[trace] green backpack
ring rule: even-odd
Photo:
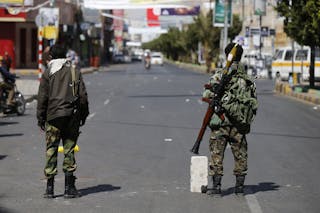
[[[250,126],[254,119],[258,108],[258,103],[256,93],[256,86],[254,82],[250,77],[243,73],[240,72],[235,74],[236,76],[232,78],[229,84],[229,87],[226,88],[225,93],[222,98],[221,101],[222,106],[225,110],[227,116],[232,123],[238,130],[242,134],[246,134],[250,132]]]

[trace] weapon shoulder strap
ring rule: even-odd
[[[75,65],[71,65],[71,70],[72,84],[72,88],[73,96],[76,96],[77,94],[76,79],[76,74]]]

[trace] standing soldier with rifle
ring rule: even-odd
[[[225,49],[225,53],[227,58],[227,62],[226,67],[220,70],[216,70],[215,74],[210,78],[210,82],[205,85],[205,90],[203,94],[203,101],[208,102],[209,106],[202,125],[199,135],[195,144],[191,151],[196,154],[198,154],[199,147],[205,130],[207,125],[211,128],[212,132],[209,140],[211,157],[209,165],[209,181],[210,185],[207,189],[207,194],[212,195],[221,195],[221,181],[223,174],[223,160],[226,147],[228,142],[231,147],[235,162],[234,173],[236,177],[235,194],[244,194],[244,182],[247,171],[247,143],[246,136],[250,131],[250,125],[255,116],[258,105],[256,95],[255,84],[250,77],[246,74],[243,66],[240,62],[243,51],[241,45],[233,43],[229,43]]]
[[[87,92],[80,71],[76,70],[70,60],[66,59],[66,51],[62,46],[56,45],[52,45],[49,51],[50,60],[48,64],[48,68],[44,72],[40,83],[38,95],[37,116],[39,127],[46,132],[46,163],[44,173],[47,179],[47,186],[44,198],[54,198],[54,177],[57,173],[57,158],[60,140],[62,140],[64,151],[63,171],[65,174],[65,187],[64,198],[74,198],[82,196],[75,187],[75,183],[76,177],[72,174],[77,170],[77,165],[75,159],[74,152],[79,134],[79,127],[85,124],[86,119],[89,114]]]

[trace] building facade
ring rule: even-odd
[[[59,8],[59,34],[58,38],[59,42],[66,45],[71,48],[77,47],[80,40],[77,36],[80,23],[81,20],[77,20],[79,8],[78,2],[74,0],[54,0],[52,6],[45,0],[33,0],[32,5],[29,5],[22,9],[19,7],[21,11],[14,15],[10,14],[10,8],[6,5],[0,9],[0,27],[3,31],[0,35],[0,55],[3,55],[7,51],[13,60],[13,68],[29,68],[34,69],[38,67],[38,51],[39,47],[38,36],[38,27],[35,21],[40,8],[49,7],[54,7]],[[50,40],[44,39],[43,43],[44,45],[43,49],[50,44]]]
[[[245,38],[245,47],[248,51],[253,50],[259,50],[259,43],[260,39],[259,37],[261,34],[261,52],[267,53],[274,54],[277,49],[282,47],[291,46],[291,40],[284,31],[283,26],[283,18],[278,15],[277,11],[273,10],[277,3],[277,0],[260,0],[265,3],[265,14],[261,16],[255,14],[254,8],[256,0],[237,0],[233,2],[232,8],[234,14],[238,14],[243,22],[243,28],[241,33]]]

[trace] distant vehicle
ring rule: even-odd
[[[125,57],[122,53],[118,53],[114,55],[113,58],[113,62],[116,63],[125,63]]]
[[[248,53],[246,53],[244,54],[242,62],[243,63],[248,74],[263,78],[271,77],[271,70],[272,56],[271,54],[263,53],[260,54],[258,51],[252,51]]]
[[[151,54],[151,64],[153,65],[157,64],[163,66],[163,57],[162,53],[158,52],[154,52],[152,53]]]
[[[129,55],[124,55],[124,62],[127,63],[131,63],[132,61],[132,57]]]
[[[243,59],[243,63],[246,67],[246,68],[250,69],[251,68],[256,67],[257,64],[256,63],[258,57],[258,53],[254,52],[252,52],[244,54]]]
[[[151,66],[150,58],[145,58],[145,62],[144,65],[146,70],[148,70],[152,67]]]
[[[132,60],[141,61],[142,61],[144,53],[142,49],[137,49],[133,51],[132,56]]]
[[[278,50],[274,57],[272,64],[272,77],[274,78],[278,77],[284,80],[288,80],[290,75],[292,75],[292,64],[293,66],[293,72],[297,73],[303,80],[309,80],[309,72],[311,52],[309,47],[304,47],[303,49],[299,48],[295,48],[294,55],[291,48],[292,47],[286,47]],[[315,56],[315,77],[316,81],[320,81],[320,49],[316,47]],[[293,63],[292,62],[292,57],[294,58]]]
[[[7,114],[17,113],[17,115],[24,115],[26,108],[26,102],[23,95],[22,94],[17,88],[16,84],[14,82],[14,98],[13,96],[14,101],[15,101],[13,106],[7,105],[6,103],[9,95],[7,90],[5,89],[1,89],[0,94],[0,112]]]

